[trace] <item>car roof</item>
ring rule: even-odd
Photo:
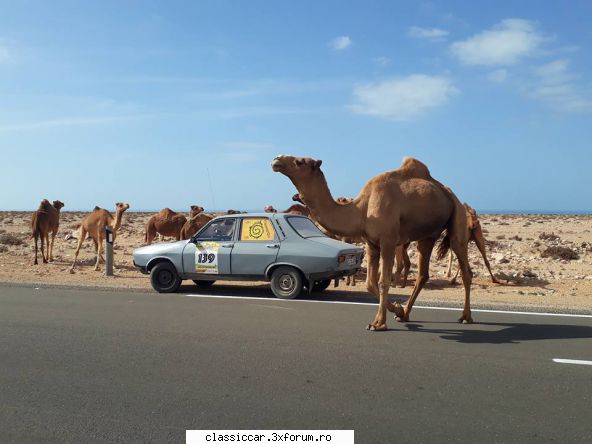
[[[215,217],[214,219],[236,218],[238,217],[242,218],[246,217],[267,218],[290,216],[297,217],[307,217],[299,214],[283,213],[277,213],[255,212],[252,213],[245,213],[229,214],[225,214]]]

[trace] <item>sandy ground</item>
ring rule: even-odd
[[[563,311],[592,312],[592,216],[536,215],[479,215],[487,241],[488,255],[495,275],[505,283],[501,285],[491,283],[482,259],[473,243],[470,247],[470,258],[474,275],[472,301],[474,307],[505,306],[536,308]],[[31,212],[0,212],[0,282],[123,288],[146,289],[151,291],[148,277],[139,273],[133,266],[131,252],[144,243],[144,223],[152,213],[126,213],[115,245],[115,277],[105,277],[102,271],[94,271],[95,256],[92,240],[85,240],[75,274],[68,273],[77,243],[75,239],[65,241],[64,237],[78,225],[85,213],[77,212],[62,212],[60,230],[55,242],[54,263],[33,265],[33,242],[30,238]],[[431,266],[431,278],[419,298],[420,302],[436,301],[461,304],[464,299],[462,285],[451,285],[445,275],[447,260],[439,261],[433,259]],[[566,247],[578,256],[573,259],[542,257],[546,249],[553,246]],[[410,296],[416,269],[415,249],[413,243],[409,251],[413,263],[409,285],[406,289],[392,288],[391,295]],[[339,285],[340,296],[347,292],[360,296],[366,295],[363,272],[356,286]],[[253,285],[253,283],[227,283],[233,286]],[[331,287],[328,294],[337,291]]]

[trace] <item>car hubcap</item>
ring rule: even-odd
[[[161,271],[163,272],[159,273],[159,283],[164,286],[169,285],[171,282],[173,278],[172,273],[168,271]]]
[[[295,286],[296,283],[294,278],[290,275],[289,274],[285,274],[285,275],[280,276],[279,282],[279,286],[282,291],[288,293],[292,291]]]

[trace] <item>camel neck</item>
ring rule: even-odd
[[[118,210],[116,212],[116,216],[113,225],[112,224],[113,231],[117,231],[120,227],[121,225],[123,212]]]
[[[301,183],[293,182],[310,211],[312,216],[319,224],[332,233],[342,236],[358,236],[362,229],[361,219],[361,211],[356,204],[356,201],[345,204],[337,203],[332,196],[323,173],[319,170],[312,178]]]

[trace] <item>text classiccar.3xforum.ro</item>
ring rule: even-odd
[[[242,433],[238,432],[228,433],[219,433],[213,432],[205,435],[205,440],[208,442],[297,442],[332,442],[332,438],[331,433],[314,435],[312,434],[303,434],[279,433],[273,432],[269,435],[260,433]]]

